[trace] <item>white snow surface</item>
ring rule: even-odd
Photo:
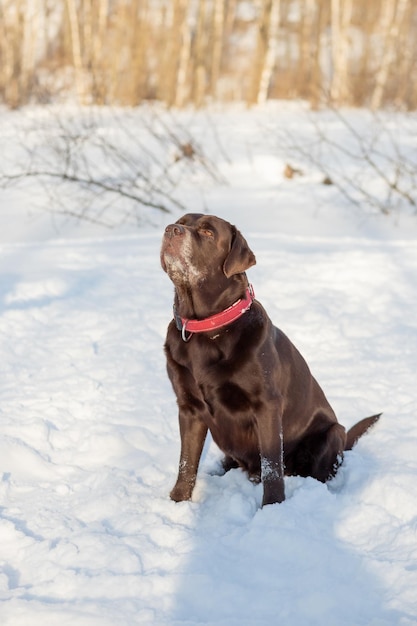
[[[63,219],[57,222],[30,207],[31,187],[23,194],[11,188],[1,191],[0,240],[0,625],[5,626],[104,626],[165,625],[272,626],[406,626],[417,623],[417,422],[415,418],[417,350],[417,216],[400,212],[394,216],[360,213],[332,190],[316,184],[314,176],[286,181],[281,176],[284,162],[271,142],[260,141],[265,123],[292,124],[308,141],[310,129],[302,125],[303,111],[290,105],[277,109],[215,111],[212,116],[225,149],[217,154],[217,164],[229,180],[229,185],[204,188],[191,178],[181,191],[190,211],[206,209],[237,224],[257,257],[257,265],[247,273],[257,295],[276,324],[286,332],[302,352],[342,422],[347,428],[364,416],[383,411],[381,421],[347,454],[336,478],[326,486],[312,479],[286,478],[286,502],[261,509],[262,489],[238,470],[215,476],[222,455],[211,440],[207,441],[192,502],[175,504],[168,495],[176,479],[179,447],[176,402],[166,374],[163,347],[166,327],[171,318],[173,287],[158,263],[163,226],[179,216],[153,216],[153,225],[109,231]],[[193,115],[193,129],[215,157],[203,113]],[[0,115],[2,134],[13,139],[8,112]],[[359,123],[365,113],[351,112]]]

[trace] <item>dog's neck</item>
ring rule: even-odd
[[[203,282],[191,285],[189,284],[181,284],[175,285],[175,297],[174,302],[177,313],[182,317],[189,319],[203,319],[219,312],[229,307],[239,299],[244,297],[248,285],[248,281],[245,272],[228,278],[224,276],[224,281],[219,282],[218,279],[211,284],[206,278]]]

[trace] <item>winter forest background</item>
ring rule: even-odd
[[[4,103],[13,108],[29,103],[49,103],[76,95],[80,104],[136,105],[146,100],[156,100],[179,107],[189,104],[200,106],[213,101],[243,101],[249,104],[262,103],[267,99],[305,99],[314,107],[330,102],[334,105],[368,106],[374,109],[388,106],[409,110],[417,108],[417,3],[412,0],[229,0],[0,0],[0,94]]]
[[[417,423],[416,418],[417,306],[417,0],[0,0],[0,617],[0,626],[324,626],[417,626]],[[247,276],[272,319],[295,342],[346,428],[365,416],[383,411],[379,424],[346,455],[336,479],[325,485],[309,478],[285,477],[286,502],[261,509],[262,490],[237,469],[219,477],[221,454],[208,436],[192,501],[176,504],[168,498],[178,470],[179,440],[176,401],[166,374],[163,345],[172,312],[173,287],[159,265],[162,230],[187,211],[216,213],[241,229],[258,260]]]

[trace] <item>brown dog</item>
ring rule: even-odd
[[[362,420],[347,432],[339,423],[321,388],[311,374],[305,360],[284,333],[274,326],[260,303],[255,299],[244,272],[257,262],[242,234],[232,225],[217,217],[198,214],[188,214],[165,229],[161,252],[161,265],[175,285],[174,318],[169,325],[165,347],[168,374],[177,397],[181,443],[178,479],[170,495],[176,501],[191,499],[201,454],[208,429],[217,445],[226,455],[223,464],[225,471],[240,466],[255,480],[263,480],[263,505],[284,501],[284,474],[314,477],[323,482],[334,476],[343,458],[343,452],[351,448],[359,437],[378,420],[379,415]]]

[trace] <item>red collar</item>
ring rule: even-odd
[[[219,329],[233,322],[242,316],[250,308],[255,296],[252,285],[249,285],[246,291],[245,297],[238,300],[228,308],[218,313],[201,320],[183,318],[178,315],[174,305],[174,317],[178,330],[180,330],[184,341],[189,341],[193,333],[197,333],[206,332]],[[188,336],[185,334],[188,332]]]

